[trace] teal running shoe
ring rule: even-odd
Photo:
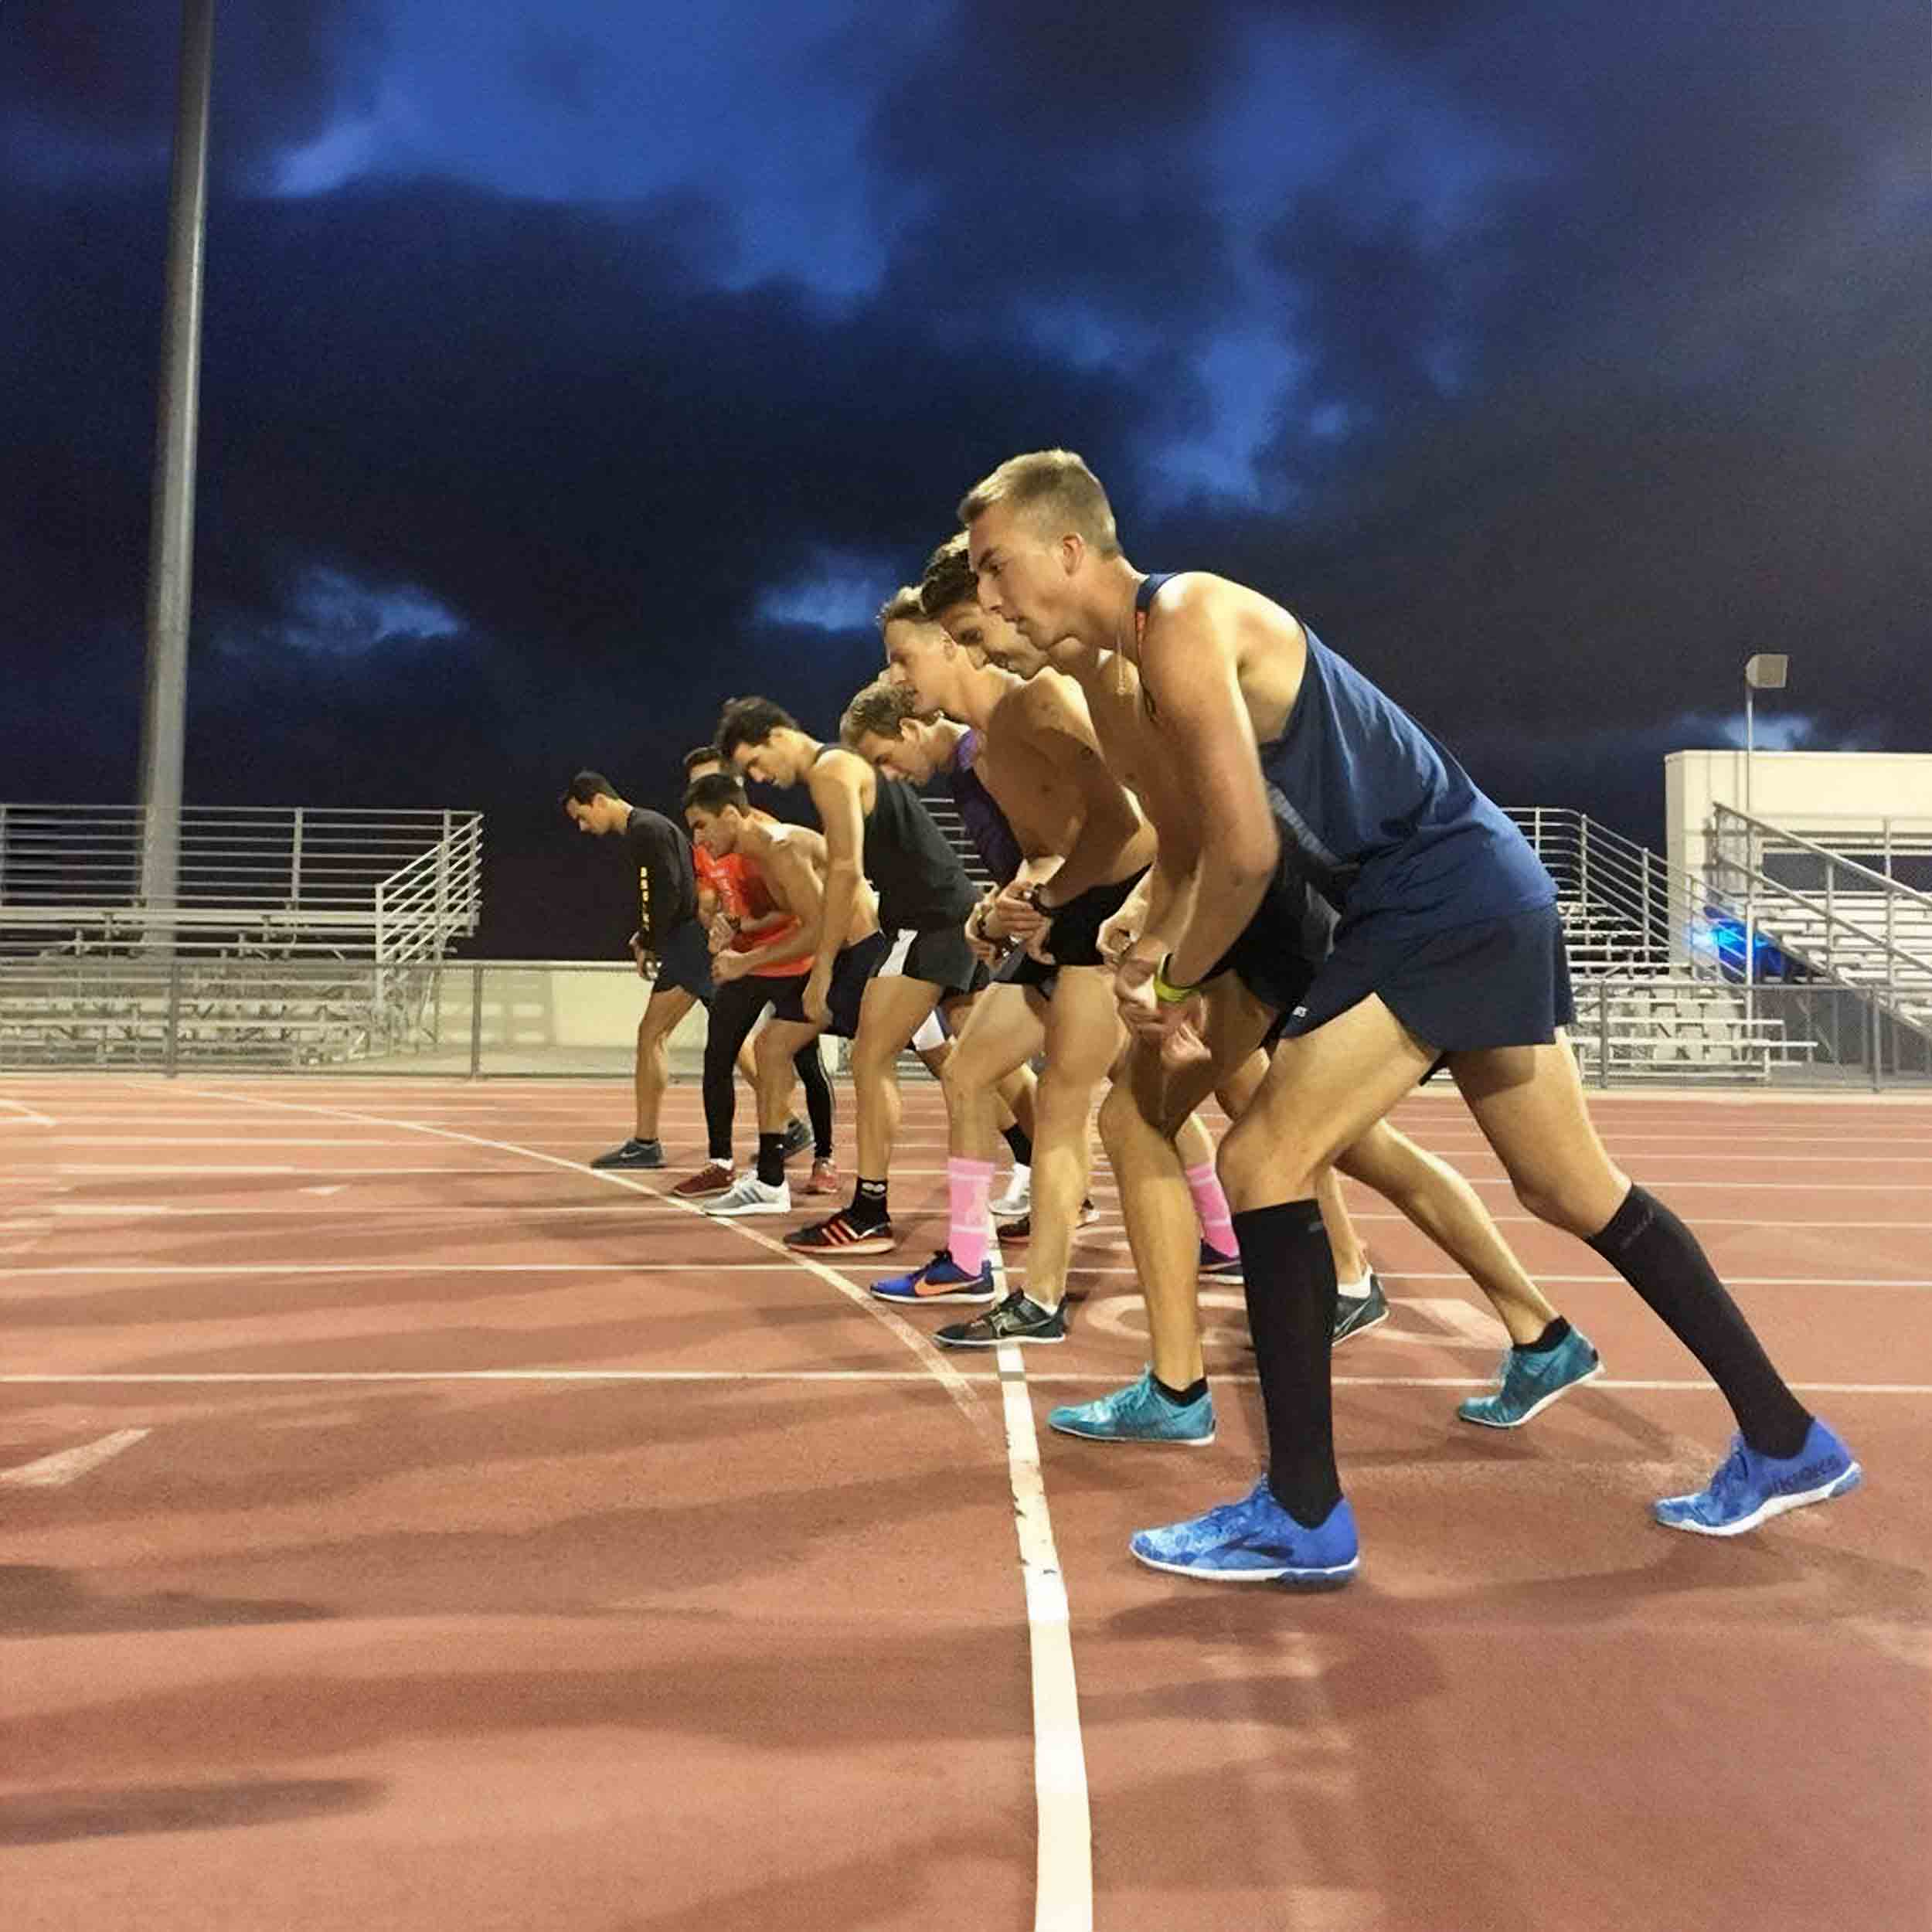
[[[1823,1422],[1814,1417],[1804,1444],[1795,1457],[1774,1458],[1750,1450],[1740,1436],[1733,1438],[1730,1453],[1702,1492],[1661,1499],[1653,1505],[1656,1520],[1668,1526],[1707,1536],[1728,1536],[1743,1533],[1776,1515],[1845,1495],[1862,1483],[1862,1468],[1841,1439]]]
[[[1502,1359],[1498,1389],[1490,1395],[1466,1400],[1458,1405],[1458,1415],[1464,1420],[1492,1428],[1508,1429],[1522,1426],[1570,1389],[1601,1376],[1604,1366],[1596,1350],[1575,1328],[1555,1348],[1533,1353],[1512,1346]]]
[[[1216,1423],[1211,1393],[1204,1393],[1192,1403],[1176,1406],[1157,1389],[1150,1367],[1135,1383],[1088,1403],[1055,1408],[1048,1417],[1049,1427],[1058,1432],[1091,1440],[1152,1442],[1203,1447],[1215,1441]]]
[[[1352,1512],[1345,1498],[1338,1502],[1322,1524],[1311,1530],[1295,1521],[1274,1498],[1264,1475],[1246,1498],[1209,1510],[1197,1519],[1137,1533],[1130,1541],[1130,1551],[1139,1561],[1158,1570],[1213,1580],[1284,1581],[1308,1587],[1338,1587],[1354,1573],[1359,1565],[1359,1543]]]

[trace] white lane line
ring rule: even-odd
[[[39,1458],[34,1461],[0,1471],[0,1485],[22,1488],[53,1488],[66,1486],[134,1445],[151,1433],[144,1427],[118,1430],[90,1443]]]
[[[787,1249],[781,1242],[733,1218],[722,1224],[741,1237],[825,1282],[883,1327],[919,1359],[927,1373],[945,1386],[961,1413],[976,1430],[981,1425],[978,1396],[963,1376],[946,1360],[924,1333],[815,1258]],[[678,1201],[624,1173],[598,1169],[535,1149],[447,1128],[387,1119],[348,1110],[239,1094],[231,1096],[262,1107],[326,1116],[368,1126],[411,1128],[413,1132],[483,1147],[549,1165],[637,1193],[645,1198],[687,1211],[702,1224],[706,1219],[696,1205]]]
[[[19,1172],[30,1175],[186,1176],[294,1173],[352,1175],[378,1181],[406,1175],[439,1175],[451,1178],[512,1177],[521,1171],[511,1166],[475,1167],[451,1164],[418,1165],[380,1162],[354,1165],[247,1165],[192,1164],[62,1163],[17,1163]],[[1762,1192],[1779,1195],[1852,1192],[1899,1195],[1908,1184],[1900,1182],[1801,1182],[1787,1179],[1767,1181],[1672,1179],[1664,1184],[1672,1196],[1692,1190],[1735,1194]],[[512,1151],[605,1179],[608,1172],[531,1148],[423,1124],[417,1131]],[[1725,1220],[1699,1213],[1698,1224],[1765,1226],[1809,1224],[1775,1222],[1762,1216]],[[944,1167],[895,1165],[894,1174],[903,1178],[942,1178]],[[1474,1187],[1509,1189],[1511,1185],[1505,1176],[1465,1176]],[[1492,1213],[1498,1222],[1538,1225],[1534,1216],[1505,1211]],[[1117,1190],[1111,1182],[1097,1182],[1091,1189],[1097,1200],[1117,1198]],[[1359,1218],[1398,1220],[1400,1215],[1351,1209]],[[685,1205],[648,1188],[640,1189],[648,1198],[680,1207]],[[418,1143],[371,1141],[353,1143],[374,1148]],[[1883,1222],[1854,1225],[1913,1226],[1923,1223]],[[258,1138],[253,1145],[287,1144]]]
[[[1027,1612],[1033,1721],[1036,1821],[1036,1932],[1092,1932],[1094,1920],[1090,1808],[1070,1638],[1070,1605],[1052,1529],[1022,1347],[1007,1339],[995,1349],[995,1370],[1001,1386],[1009,1473]],[[988,1253],[998,1297],[1004,1301],[1009,1288],[1001,1245],[989,1213]]]
[[[0,1095],[0,1106],[14,1110],[16,1117],[0,1121],[0,1124],[36,1124],[53,1128],[60,1124],[54,1118],[28,1105],[25,1102]]]
[[[60,1162],[53,1165],[55,1173],[158,1176],[257,1175],[292,1173],[297,1171],[292,1165],[130,1164]]]
[[[55,1147],[66,1145],[112,1148],[118,1145],[151,1147],[216,1147],[239,1145],[257,1147],[320,1147],[403,1146],[417,1144],[406,1138],[291,1136],[281,1134],[165,1135],[137,1132],[121,1135],[94,1134],[48,1136],[47,1145]]]
[[[1090,1811],[1070,1635],[1070,1610],[1046,1496],[1026,1376],[1017,1345],[1006,1342],[996,1349],[1007,1437],[1009,1464],[1028,1618],[1032,1703],[1037,1818],[1035,1932],[1090,1932],[1094,1923]]]
[[[235,1386],[351,1383],[860,1383],[940,1387],[928,1373],[914,1370],[787,1371],[536,1369],[185,1372],[0,1372],[0,1386]],[[1380,1376],[1335,1375],[1335,1386],[1369,1389],[1482,1389],[1494,1387],[1494,1376]],[[1788,1385],[1799,1394],[1932,1396],[1932,1383],[1800,1382]],[[1604,1379],[1590,1383],[1591,1392],[1715,1393],[1715,1383],[1696,1379]],[[1029,1386],[1119,1386],[1122,1372],[1117,1366],[1111,1372],[1035,1371]],[[1259,1379],[1254,1372],[1216,1369],[1216,1382],[1252,1384]],[[965,1371],[961,1379],[988,1386],[1002,1380],[995,1370]]]
[[[1738,1123],[1725,1120],[1702,1131],[1674,1131],[1608,1123],[1603,1136],[1614,1150],[1642,1149],[1651,1159],[1713,1159],[1783,1161],[1787,1155],[1710,1149],[1714,1135],[1736,1134]],[[129,1108],[124,1099],[64,1105],[58,1125],[77,1127],[96,1119],[130,1138],[158,1127],[240,1128],[254,1117],[247,1113],[213,1108],[187,1113],[140,1113],[141,1127],[128,1127]],[[1833,1148],[1864,1147],[1911,1151],[1932,1148],[1932,1138],[1897,1128],[1849,1133],[1824,1122],[1810,1132],[1750,1131],[1751,1146],[1802,1149],[1810,1158],[1848,1161],[1886,1156],[1813,1154],[1824,1140]],[[398,1095],[423,1120],[491,1124],[509,1114],[535,1124],[572,1127],[571,1144],[583,1142],[581,1102],[572,1100],[550,1107],[505,1107],[498,1104],[425,1103]],[[1492,1152],[1481,1137],[1432,1122],[1417,1123],[1432,1151],[1487,1158]],[[701,1117],[694,1106],[680,1107],[675,1088],[667,1097],[664,1117],[672,1126],[695,1130]],[[944,1132],[910,1116],[901,1132],[915,1143],[944,1144]]]
[[[0,1267],[0,1277],[138,1276],[155,1277],[408,1276],[419,1274],[712,1274],[818,1268],[780,1248],[784,1260],[770,1264],[713,1264],[701,1261],[324,1263],[60,1264]],[[1726,1284],[1732,1287],[1867,1288],[1932,1289],[1932,1277],[1845,1277],[1808,1274],[1798,1277],[1724,1276]],[[1467,1283],[1468,1276],[1456,1271],[1413,1271],[1395,1269],[1383,1271],[1384,1283],[1400,1293],[1403,1284],[1434,1281]],[[1535,1278],[1543,1284],[1625,1285],[1614,1274],[1539,1274]],[[1076,1262],[1072,1270],[1077,1287],[1087,1277],[1137,1275],[1131,1264],[1083,1266]],[[881,1273],[903,1269],[903,1257],[897,1260],[848,1261],[848,1267],[867,1267]],[[838,1277],[842,1292],[859,1293],[851,1280]]]
[[[155,1134],[151,1127],[237,1127],[240,1121],[180,1117],[140,1124],[127,1124],[125,1108],[118,1116],[118,1131],[48,1135],[46,1142],[53,1148],[218,1148],[266,1146],[281,1148],[403,1148],[406,1138],[343,1138],[289,1134]],[[1932,1167],[1932,1154],[1819,1154],[1808,1136],[1791,1136],[1792,1141],[1808,1151],[1798,1158],[1787,1154],[1746,1154],[1706,1146],[1696,1152],[1642,1155],[1642,1165],[1654,1167],[1685,1162],[1706,1170],[1713,1163],[1747,1162],[1767,1167]],[[1494,1161],[1488,1142],[1447,1142],[1440,1136],[1431,1136],[1430,1152]],[[944,1148],[946,1134],[904,1128],[895,1138],[895,1148]],[[522,1143],[532,1148],[580,1148],[586,1135],[525,1134]],[[1873,1147],[1925,1146],[1922,1142],[1903,1142],[1896,1136],[1869,1136]],[[1833,1134],[1831,1143],[1840,1147],[1855,1135]],[[427,1127],[420,1121],[398,1121],[398,1127]],[[1502,1182],[1500,1175],[1482,1175],[1482,1181]],[[1754,1143],[1774,1137],[1754,1134]],[[930,1173],[930,1169],[906,1169],[906,1173]]]
[[[682,1210],[684,1204],[651,1195],[641,1202],[596,1203],[466,1201],[458,1204],[394,1202],[345,1204],[331,1209],[260,1204],[188,1205],[172,1203],[117,1204],[76,1203],[55,1208],[54,1213],[74,1216],[109,1216],[137,1211],[208,1218],[267,1217],[301,1220],[388,1216],[475,1218],[492,1215],[512,1216],[524,1220],[562,1216],[632,1217],[660,1207]],[[1932,1220],[1807,1218],[1801,1219],[1699,1215],[1699,1227],[1932,1231]],[[1401,1213],[1357,1207],[1352,1200],[1349,1209],[1353,1220],[1412,1225]],[[328,1198],[346,1191],[348,1182],[301,1187],[303,1195]],[[911,1210],[908,1217],[944,1212],[944,1202],[935,1201]],[[1539,1225],[1532,1216],[1492,1214],[1495,1221]],[[1113,1225],[1110,1209],[1094,1224],[1104,1241]],[[372,1168],[365,1171],[370,1182],[379,1183],[396,1170]],[[1107,1200],[1114,1190],[1104,1186],[1091,1189],[1097,1200]],[[483,1170],[488,1173],[523,1179],[517,1170]],[[476,1170],[434,1169],[428,1172],[475,1175]]]
[[[1509,1344],[1508,1333],[1491,1310],[1453,1298],[1399,1298],[1397,1306],[1422,1314],[1447,1331],[1457,1345],[1492,1349]],[[1442,1336],[1417,1333],[1413,1338],[1419,1343],[1442,1342]]]
[[[1386,1345],[1413,1346],[1454,1352],[1475,1349],[1489,1356],[1509,1343],[1505,1330],[1487,1311],[1453,1298],[1410,1298],[1396,1294],[1393,1305],[1405,1315],[1411,1310],[1422,1311],[1441,1325],[1434,1331],[1387,1323],[1376,1328],[1376,1338]],[[1083,1321],[1093,1329],[1145,1346],[1148,1339],[1144,1301],[1140,1295],[1109,1294],[1089,1298],[1083,1311]],[[1199,1335],[1204,1346],[1219,1349],[1242,1346],[1248,1339],[1244,1294],[1240,1291],[1208,1286],[1198,1291],[1198,1305],[1202,1311],[1231,1313],[1243,1318],[1233,1323],[1219,1323],[1203,1318]],[[1385,1285],[1398,1279],[1386,1277]]]

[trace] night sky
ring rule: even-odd
[[[1581,805],[1655,842],[1661,831],[1662,752],[1736,734],[1745,655],[1791,652],[1774,742],[1932,749],[1932,15],[1921,0],[1285,1],[1270,5],[738,0],[614,7],[600,0],[226,0],[218,9],[187,794],[191,801],[480,806],[489,816],[485,951],[569,956],[621,951],[599,857],[555,808],[571,770],[602,765],[637,802],[674,806],[679,763],[730,694],[763,691],[822,733],[879,659],[869,614],[951,529],[958,495],[1005,455],[1054,443],[1081,450],[1107,483],[1138,566],[1214,568],[1276,594],[1450,742],[1501,800]],[[132,799],[178,18],[175,0],[70,0],[0,8],[0,798]]]

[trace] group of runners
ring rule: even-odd
[[[630,805],[599,773],[578,774],[564,806],[583,830],[622,835],[637,865],[641,918],[632,947],[656,979],[639,1031],[634,1135],[600,1164],[657,1168],[667,1038],[696,1001],[709,1005],[703,1086],[709,1159],[671,1190],[719,1217],[792,1213],[787,1162],[813,1153],[806,1194],[839,1196],[819,1033],[849,1040],[856,1168],[845,1204],[786,1236],[788,1247],[828,1257],[886,1253],[896,1244],[887,1192],[903,1049],[920,1049],[944,1085],[949,1127],[947,1244],[922,1266],[871,1285],[887,1301],[981,1309],[936,1332],[952,1348],[1062,1341],[1069,1264],[1089,1202],[1094,1103],[1148,1318],[1150,1362],[1134,1383],[1049,1417],[1063,1434],[1111,1441],[1205,1445],[1216,1434],[1196,1307],[1202,1274],[1242,1277],[1268,1434],[1268,1466],[1247,1496],[1131,1539],[1143,1563],[1192,1576],[1335,1585],[1357,1568],[1358,1532],[1336,1469],[1330,1396],[1331,1351],[1389,1315],[1348,1215],[1338,1175],[1380,1192],[1469,1274],[1511,1338],[1495,1387],[1459,1406],[1471,1423],[1514,1428],[1602,1370],[1597,1350],[1537,1289],[1468,1182],[1386,1119],[1419,1082],[1446,1070],[1529,1213],[1594,1247],[1692,1352],[1731,1406],[1738,1433],[1705,1488],[1654,1504],[1667,1526],[1726,1536],[1857,1486],[1859,1464],[1783,1382],[1688,1228],[1612,1162],[1592,1127],[1565,1030],[1573,1015],[1555,886],[1522,837],[1439,743],[1280,604],[1212,573],[1142,574],[1123,555],[1105,490],[1077,455],[1045,450],[1003,463],[961,502],[958,530],[879,614],[886,669],[847,706],[835,742],[817,739],[768,698],[733,699],[688,767],[683,826]],[[944,781],[992,887],[977,889],[916,791]],[[734,1064],[750,1081],[759,1120],[756,1165],[740,1173],[732,1159]],[[818,828],[781,822],[753,805],[746,784],[807,787]],[[1026,1244],[1026,1284],[1000,1292],[992,1240]],[[992,1198],[1002,1132],[1016,1163],[1007,1193]],[[1216,1147],[1198,1111],[1213,1097],[1232,1123]],[[803,1085],[810,1130],[791,1111]]]

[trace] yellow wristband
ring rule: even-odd
[[[1156,967],[1152,984],[1156,1000],[1162,1005],[1179,1005],[1193,997],[1199,989],[1194,985],[1175,985],[1166,979],[1165,968],[1171,954]]]

